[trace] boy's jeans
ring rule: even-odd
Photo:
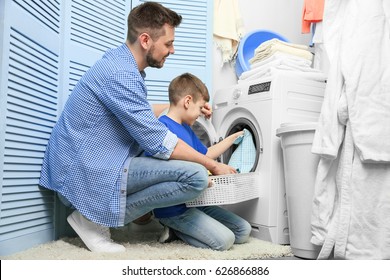
[[[238,244],[246,242],[248,239],[251,231],[251,227],[249,223],[237,215],[223,208],[216,206],[204,206],[206,207],[191,208],[182,214],[174,217],[164,218],[159,219],[161,223],[173,229],[178,237],[187,243],[195,247],[208,248],[221,251],[229,249],[234,243]]]

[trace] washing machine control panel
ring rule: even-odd
[[[248,95],[253,94],[269,91],[271,86],[271,82],[269,81],[270,82],[265,82],[256,84],[249,86],[248,93]]]

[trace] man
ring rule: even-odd
[[[233,168],[215,161],[197,152],[178,138],[157,120],[147,99],[147,91],[144,79],[144,69],[149,66],[161,68],[169,55],[174,53],[174,33],[182,18],[177,13],[154,2],[146,2],[132,9],[128,18],[128,31],[126,43],[115,49],[107,51],[101,59],[85,73],[73,90],[56,125],[53,129],[46,151],[42,167],[40,183],[43,187],[56,191],[65,204],[76,209],[67,219],[69,223],[90,250],[96,252],[120,252],[125,250],[124,246],[114,243],[110,237],[109,227],[116,227],[125,225],[156,208],[179,204],[197,197],[208,184],[208,170],[214,175],[236,173]],[[138,157],[144,151],[151,154],[154,158]],[[210,111],[204,111],[208,116]]]

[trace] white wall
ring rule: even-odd
[[[301,21],[303,4],[304,0],[238,0],[239,7],[246,33],[259,29],[269,30],[280,34],[288,39],[292,43],[309,45],[311,38],[311,34],[301,34]],[[219,89],[228,87],[228,86],[236,84],[237,80],[234,67],[230,64],[226,64],[221,68],[222,59],[220,52],[214,44],[214,49],[213,58],[214,62],[213,67],[213,93]]]

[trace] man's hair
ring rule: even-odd
[[[207,102],[208,102],[210,98],[208,90],[205,84],[196,76],[189,73],[185,73],[173,79],[170,84],[168,89],[169,95],[169,100],[171,104],[176,105],[180,99],[188,95],[192,96],[195,103],[201,98]]]
[[[169,9],[158,3],[154,2],[146,2],[139,5],[132,9],[128,16],[128,28],[127,39],[130,43],[134,43],[137,39],[139,35],[145,32],[149,34],[153,40],[157,40],[160,36],[164,35],[162,27],[166,24],[172,27],[177,27],[181,23],[182,17],[175,12]]]

